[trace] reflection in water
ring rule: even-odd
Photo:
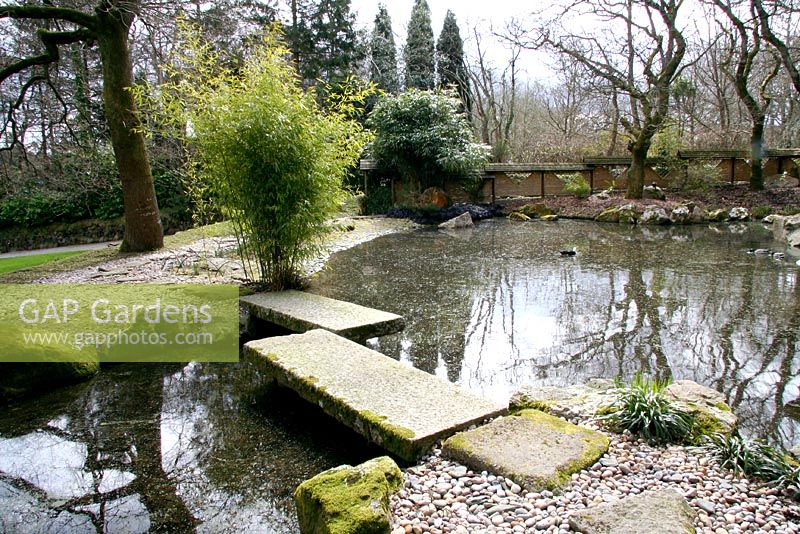
[[[91,383],[60,390],[42,398],[24,402],[0,412],[0,532],[63,533],[106,532],[261,532],[292,533],[297,531],[292,492],[301,481],[325,469],[345,463],[359,463],[379,453],[354,434],[345,432],[315,409],[284,392],[252,397],[255,376],[245,364],[190,364],[184,367],[152,365],[122,365],[108,367]]]
[[[800,395],[798,334],[800,330],[800,297],[797,290],[798,270],[793,261],[779,262],[746,254],[747,248],[780,247],[761,226],[644,228],[576,222],[516,224],[498,220],[481,223],[464,237],[432,231],[384,237],[334,256],[327,270],[316,279],[314,291],[406,316],[406,331],[372,342],[384,353],[504,402],[521,384],[562,385],[582,383],[592,377],[630,377],[639,370],[665,378],[691,379],[722,391],[735,408],[744,431],[789,444],[800,442],[798,422],[784,416],[783,405]],[[562,258],[557,251],[577,246],[578,257]]]

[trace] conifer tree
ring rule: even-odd
[[[381,4],[375,19],[370,46],[371,59],[370,64],[370,80],[380,88],[390,93],[396,94],[399,90],[399,80],[398,76],[396,50],[390,17],[385,6]]]
[[[406,87],[426,90],[433,89],[435,84],[434,57],[434,39],[431,24],[431,13],[426,0],[416,0],[412,10],[408,28],[408,36],[404,53]]]
[[[454,13],[448,9],[444,22],[443,27],[436,45],[436,52],[438,87],[443,88],[448,87],[456,89],[467,111],[471,108],[471,98],[469,88],[469,80],[464,58],[463,43]]]
[[[309,87],[319,80],[335,84],[355,71],[360,54],[359,41],[354,27],[355,17],[350,8],[350,0],[321,0],[314,2],[306,0],[292,0],[290,7],[290,20],[286,32],[286,38],[292,53],[293,60],[304,84]]]

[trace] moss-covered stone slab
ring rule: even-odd
[[[403,476],[398,466],[391,458],[384,456],[369,461],[354,467],[347,465],[337,467],[321,473],[299,485],[294,494],[301,534],[387,534],[391,527],[391,515],[389,505],[390,495],[402,486]]]
[[[478,471],[485,470],[511,479],[528,491],[537,491],[557,488],[569,479],[572,474],[592,465],[609,449],[609,438],[603,434],[536,410],[524,410],[515,415],[500,418],[488,424],[475,429],[457,434],[446,440],[443,446],[443,454]]]
[[[694,534],[693,522],[695,514],[682,496],[673,490],[668,489],[655,492],[650,492],[625,498],[611,504],[606,504],[573,513],[569,519],[570,527],[577,532],[592,534],[632,533],[643,534]]]
[[[292,389],[309,402],[319,405],[325,412],[387,450],[408,461],[415,460],[436,442],[476,422],[505,413],[507,408],[435,376],[408,366],[377,352],[324,330],[313,330],[302,334],[276,337],[250,342],[245,345],[244,355],[267,375],[272,377],[281,385]]]
[[[240,301],[253,316],[293,332],[301,333],[314,329],[324,329],[351,340],[362,342],[370,338],[396,333],[403,330],[405,323],[403,317],[395,314],[362,306],[355,304],[301,291],[290,290],[286,291],[262,293],[241,297]]]

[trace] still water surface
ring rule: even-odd
[[[560,385],[580,383],[591,377],[629,377],[639,370],[674,379],[689,378],[723,391],[740,417],[745,430],[788,445],[800,441],[800,429],[783,405],[799,396],[800,306],[796,260],[779,262],[746,254],[748,247],[778,247],[761,226],[654,229],[572,222],[517,224],[499,220],[480,223],[474,230],[450,234],[426,230],[384,237],[334,256],[327,270],[315,279],[313,291],[405,315],[409,324],[403,333],[373,342],[374,347],[398,359],[503,401],[521,384]],[[186,366],[123,365],[106,368],[95,380],[0,410],[0,532],[220,532],[297,532],[291,493],[300,481],[334,465],[361,462],[381,453],[285,392],[251,396],[255,380],[246,365],[190,364]],[[579,255],[563,259],[557,251],[575,246]]]
[[[317,292],[404,315],[408,324],[404,332],[372,344],[384,353],[502,402],[523,384],[559,386],[584,383],[589,377],[630,378],[638,371],[674,380],[689,379],[722,391],[739,416],[744,431],[790,445],[800,442],[798,422],[785,416],[784,404],[800,397],[800,296],[795,256],[782,261],[746,253],[749,248],[768,247],[785,250],[762,224],[651,228],[572,221],[524,224],[492,219],[460,233],[425,231],[384,237],[335,256],[314,285]],[[562,257],[558,251],[576,247],[576,257]]]

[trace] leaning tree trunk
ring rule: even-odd
[[[626,198],[633,199],[638,199],[642,198],[644,185],[646,159],[649,148],[649,143],[643,147],[641,143],[637,143],[630,146],[630,150],[632,158],[631,165],[628,171],[627,182],[627,187]]]
[[[100,27],[98,41],[103,68],[103,86],[104,108],[116,162],[122,185],[124,204],[125,232],[121,249],[125,251],[141,251],[157,249],[163,247],[163,232],[144,136],[139,130],[140,124],[133,96],[128,89],[133,85],[132,64],[128,41],[128,34],[134,15],[122,9],[112,9],[98,12]]]

